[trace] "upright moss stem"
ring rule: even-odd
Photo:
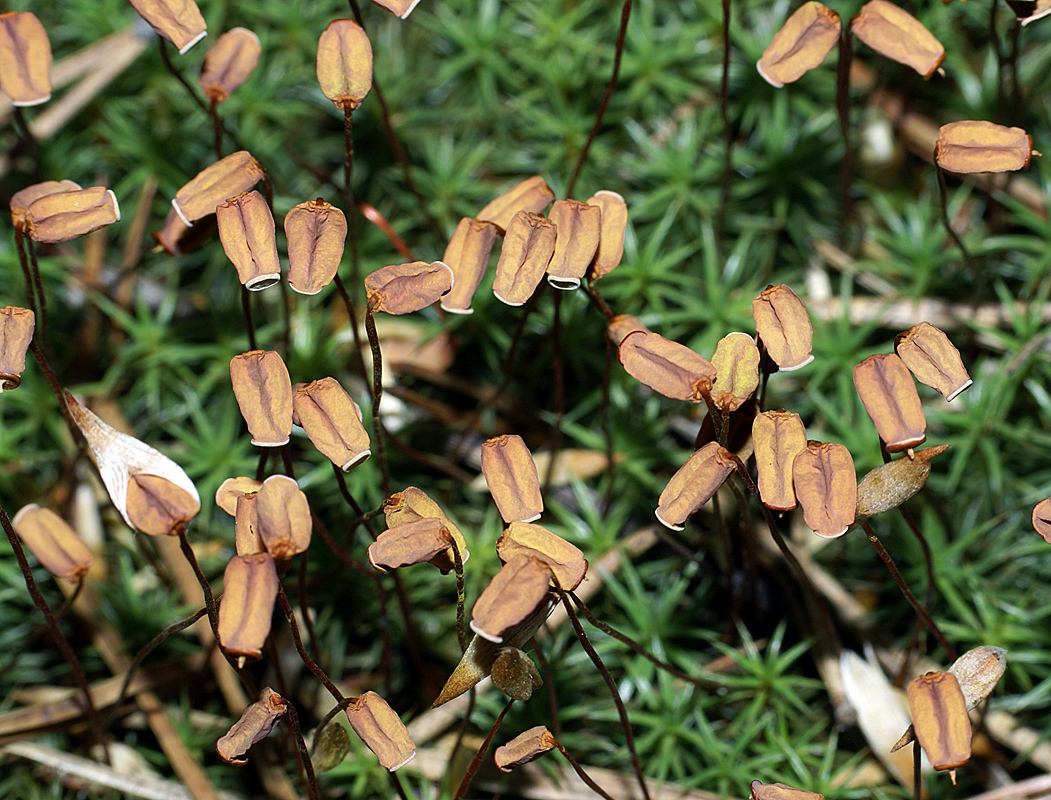
[[[285,718],[294,736],[297,746],[296,757],[300,768],[305,774],[310,800],[321,800],[321,797],[311,758],[302,735],[297,714],[292,703],[288,702]]]
[[[217,110],[217,101],[215,97],[212,97],[209,105],[209,112],[213,125],[214,149],[217,161],[222,158],[222,135],[223,131],[221,122]]]
[[[720,110],[724,139],[723,168],[720,202],[715,223],[715,239],[720,258],[725,257],[725,235],[726,217],[732,182],[732,161],[734,142],[734,135],[729,116],[729,79],[731,38],[730,34],[731,16],[731,0],[722,0],[723,23],[722,30],[722,71],[720,83]]]
[[[127,692],[133,677],[143,662],[153,650],[173,635],[191,626],[207,614],[208,610],[205,606],[182,620],[167,627],[158,634],[142,648],[136,654],[128,665],[117,700],[114,704],[115,713],[125,701]]]
[[[86,445],[83,434],[73,419],[66,402],[65,393],[54,371],[47,358],[37,343],[35,337],[30,343],[29,348],[58,402],[61,413],[73,440],[76,444],[81,455],[85,453]]]
[[[948,191],[944,171],[940,166],[936,166],[937,179],[939,189],[940,213],[943,226],[950,237],[960,250],[969,267],[975,280],[976,286],[981,286],[984,280],[978,265],[951,224],[948,213]]]
[[[356,219],[357,215],[357,207],[355,202],[352,183],[354,160],[352,115],[353,109],[348,105],[344,107],[344,190],[351,256],[351,284],[357,292],[361,284],[360,257]]]
[[[839,41],[836,94],[836,105],[844,148],[843,158],[841,162],[839,185],[841,209],[840,232],[840,244],[846,243],[848,227],[853,217],[853,201],[851,190],[853,179],[853,152],[850,133],[850,67],[852,59],[852,36],[849,26],[844,26]]]
[[[16,666],[18,658],[34,644],[42,634],[51,631],[46,623],[37,627],[25,638],[12,656],[9,664],[0,671],[0,680]],[[85,584],[83,576],[76,584],[73,591],[54,614],[56,622],[61,621],[80,596]],[[103,727],[108,728],[110,720],[107,718]]]
[[[997,88],[996,121],[1003,122],[1005,114],[1005,95],[1004,91],[1006,62],[996,25],[997,12],[1000,0],[991,0],[990,5],[990,11],[988,23],[989,35],[997,65]]]
[[[278,599],[292,633],[295,646],[300,658],[310,671],[332,696],[338,702],[343,702],[346,698],[321,668],[307,653],[304,647],[297,623],[295,619],[293,610],[282,587],[278,588]]]
[[[913,793],[914,800],[922,800],[923,794],[923,789],[921,763],[921,751],[919,741],[914,739],[913,744],[913,778],[914,782]]]
[[[624,733],[633,768],[645,800],[651,800],[651,798],[641,766],[636,747],[630,721],[615,682],[585,633],[565,591],[561,587],[556,578],[552,576],[555,583],[555,589],[565,609],[579,641],[581,645],[603,678],[617,709],[622,729]]]
[[[109,752],[102,718],[94,703],[90,688],[84,671],[75,653],[62,632],[52,610],[40,591],[33,576],[20,541],[6,512],[0,507],[0,524],[4,529],[33,602],[44,616],[50,632],[63,656],[70,667],[74,681],[83,695],[86,713],[93,737],[103,750],[105,761],[109,764]]]
[[[513,697],[507,703],[496,719],[487,736],[472,760],[464,777],[455,795],[453,800],[462,800],[481,763],[491,744],[493,739],[503,720],[514,702]]]
[[[40,316],[35,328],[40,331],[44,350],[52,361],[56,359],[52,348],[49,331],[49,318],[47,302],[40,271],[34,243],[32,239],[26,238],[25,245],[29,256],[31,273],[35,289],[35,293],[39,309]]]
[[[561,324],[561,307],[562,293],[558,291],[554,293],[552,339],[554,368],[555,422],[553,429],[550,451],[550,458],[543,485],[544,494],[548,494],[555,472],[555,467],[561,445],[565,401],[564,396],[564,365],[562,355]]]
[[[381,115],[386,135],[392,151],[401,168],[406,187],[414,197],[429,227],[440,238],[444,235],[437,221],[429,211],[425,199],[416,186],[411,174],[411,170],[408,160],[392,125],[389,107],[379,81],[373,73],[372,82],[372,90],[380,106]],[[364,21],[357,0],[348,0],[353,15],[358,25],[365,31]]]
[[[615,349],[612,341],[607,334],[605,338],[605,355],[602,382],[601,417],[601,425],[603,433],[606,459],[606,476],[607,484],[605,494],[604,508],[609,509],[612,504],[616,471],[615,466],[615,448],[610,416],[610,397],[612,368]]]
[[[311,749],[311,753],[316,752],[318,746],[321,740],[321,735],[326,727],[338,713],[342,712],[357,698],[345,698],[340,701],[331,709],[325,715],[321,720],[316,727]]]
[[[382,492],[385,497],[390,497],[390,476],[380,413],[380,405],[383,393],[382,384],[382,356],[371,303],[366,305],[365,325],[373,359],[372,412],[373,425],[376,442],[376,456],[380,467]]]
[[[604,316],[607,322],[612,321],[614,315],[595,285],[595,279],[588,276],[585,286],[585,291],[589,299]]]
[[[246,287],[241,286],[241,300],[243,316],[249,344],[249,350],[254,351],[258,349],[256,334],[251,305],[251,293]]]
[[[596,782],[590,777],[579,763],[573,758],[562,744],[556,739],[554,743],[559,752],[567,759],[571,766],[584,783],[594,792],[606,800],[613,800],[613,798]]]
[[[222,647],[222,641],[219,635],[218,614],[218,606],[213,595],[210,584],[202,571],[187,537],[185,525],[180,523],[172,532],[178,536],[182,553],[190,565],[203,592],[210,626],[216,641],[220,645],[220,650],[251,696],[258,696],[258,690],[244,669],[239,666],[236,659],[232,658]]]
[[[466,652],[467,646],[465,615],[465,589],[464,582],[463,561],[455,540],[450,537],[450,544],[453,554],[457,593],[457,629],[458,641],[462,652]]]
[[[526,303],[524,307],[512,337],[504,364],[504,376],[502,382],[494,392],[480,404],[465,424],[461,433],[453,447],[451,457],[454,462],[462,455],[471,434],[474,433],[482,416],[487,409],[495,405],[511,383],[513,376],[513,371],[518,349],[524,333],[526,324],[546,286],[547,282],[542,282]]]
[[[608,635],[626,645],[637,654],[642,656],[659,668],[679,679],[702,688],[711,689],[718,688],[722,685],[714,681],[693,677],[651,654],[640,644],[626,635],[597,619],[590,611],[581,599],[573,591],[566,592],[579,611],[592,625]]]
[[[617,84],[628,24],[631,12],[632,0],[624,0],[621,13],[621,19],[615,49],[613,67],[611,77],[597,111],[595,121],[574,168],[572,175],[567,185],[566,196],[572,198],[578,178],[585,163],[591,146],[601,127],[605,113]]]
[[[167,49],[169,45],[163,37],[158,37],[158,45],[162,61],[169,72],[183,87],[196,106],[205,114],[209,114],[208,106],[197,92],[172,62]],[[248,150],[235,134],[222,125],[221,119],[217,118],[218,124],[226,135],[234,144],[237,150]]]
[[[337,272],[334,278],[334,282],[342,299],[348,315],[348,320],[352,333],[354,344],[354,350],[359,373],[363,379],[367,378],[367,371],[365,365],[356,308],[344,283]],[[350,224],[348,219],[348,229]]]
[[[39,309],[37,305],[34,283],[29,263],[27,249],[27,244],[28,240],[20,227],[15,227],[15,235],[16,249],[26,288],[27,301],[30,308],[36,315],[40,315]]]
[[[736,473],[744,484],[748,493],[758,502],[769,531],[782,555],[799,578],[817,614],[829,642],[836,642],[835,628],[826,604],[798,559],[788,546],[780,532],[770,510],[762,501],[758,488],[742,460],[736,454],[730,453],[735,463]]]
[[[553,673],[549,663],[535,637],[531,640],[532,650],[536,657],[539,669],[541,673],[547,697],[548,709],[552,731],[556,738],[561,737],[561,724],[556,690],[555,690]]]
[[[921,604],[909,588],[890,555],[882,544],[867,520],[862,520],[861,526],[907,600],[927,626],[944,650],[949,660],[954,661],[957,657],[956,651]]]
[[[20,137],[28,147],[35,151],[39,149],[39,141],[33,133],[30,125],[25,116],[23,108],[18,106],[12,106],[12,115]],[[39,163],[36,168],[39,170]]]

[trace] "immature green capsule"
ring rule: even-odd
[[[858,484],[856,517],[860,518],[875,516],[899,506],[923,488],[931,471],[931,459],[949,448],[946,444],[914,451],[911,458],[907,455],[878,467],[867,474]]]
[[[520,649],[513,647],[506,647],[500,651],[492,666],[491,675],[493,684],[497,689],[510,698],[523,702],[527,701],[535,690],[541,688],[543,682],[536,667],[528,656]]]

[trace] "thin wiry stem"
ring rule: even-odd
[[[401,800],[410,800],[403,785],[401,782],[400,777],[397,773],[388,771],[387,773],[389,781],[400,799]]]
[[[453,554],[457,593],[457,633],[461,651],[466,653],[467,645],[465,615],[465,589],[464,584],[463,561],[455,540],[450,537],[450,544]]]
[[[445,772],[442,783],[442,796],[447,796],[451,788],[452,766],[458,762],[459,756],[475,707],[477,694],[474,685],[468,691],[468,703],[462,719],[457,728],[457,734],[447,760]]]
[[[512,697],[508,702],[498,716],[472,761],[455,795],[454,800],[461,800],[466,792],[491,744],[500,725],[514,702]]]
[[[927,582],[924,600],[924,608],[928,614],[931,612],[935,583],[933,556],[929,543],[913,516],[904,505],[899,505],[898,511],[918,542],[923,553]],[[914,631],[902,661],[902,667],[896,679],[896,685],[900,686],[904,679],[905,666],[908,664],[912,651],[919,645],[924,626],[921,620],[917,620]],[[889,460],[889,454],[885,454],[885,460]]]
[[[352,110],[349,105],[344,108],[344,140],[345,146],[344,169],[344,191],[351,259],[351,284],[357,292],[361,284],[360,256],[357,226],[357,209],[354,199],[352,180],[354,160],[352,121]]]
[[[731,15],[731,0],[722,0],[723,24],[722,36],[723,40],[722,69],[720,84],[720,111],[724,137],[723,169],[720,201],[715,224],[715,240],[721,258],[725,256],[725,233],[727,209],[729,204],[732,181],[732,162],[734,142],[734,132],[730,123],[729,110],[729,82],[731,39],[730,33]]]
[[[959,248],[971,271],[977,286],[984,280],[978,265],[951,224],[948,213],[948,191],[944,171],[940,166],[936,166],[937,179],[939,188],[940,214],[943,225],[948,235]]]
[[[46,296],[43,285],[34,243],[32,239],[26,238],[25,244],[30,260],[30,268],[35,290],[36,299],[39,307],[39,318],[35,327],[40,333],[43,349],[53,362],[55,357],[50,338],[48,321],[49,317]]]
[[[259,448],[260,451],[255,478],[256,482],[262,482],[265,476],[270,453],[270,448],[265,448]]]
[[[350,493],[342,470],[333,463],[333,471],[337,479],[337,485],[342,496],[357,516],[349,525],[349,532],[351,536],[361,524],[369,525],[372,519],[384,514],[384,505],[366,513]]]
[[[12,107],[14,121],[18,130],[19,135],[30,149],[39,150],[39,142],[33,133],[31,127],[26,118],[22,107],[16,106]],[[39,170],[39,163],[36,168]]]
[[[1012,24],[1010,33],[1011,45],[1009,60],[1011,75],[1011,101],[1009,124],[1016,124],[1021,122],[1022,108],[1022,96],[1019,79],[1018,61],[1020,54],[1020,38],[1021,24],[1016,21]]]
[[[40,347],[38,346],[34,337],[31,341],[29,348],[59,404],[60,411],[73,439],[77,444],[79,452],[83,454],[85,450],[85,441],[82,433],[74,421],[65,399],[65,394],[54,371]]]
[[[392,125],[390,111],[380,84],[375,74],[372,75],[372,92],[375,96],[380,106],[382,120],[387,138],[393,153],[401,168],[406,187],[415,198],[419,208],[431,230],[441,239],[443,234],[437,221],[430,213],[425,199],[416,186],[413,180],[409,163]],[[365,29],[364,21],[357,0],[349,0],[350,7],[358,25]]]
[[[373,363],[372,406],[372,415],[376,449],[376,455],[381,474],[381,487],[384,496],[390,497],[390,476],[384,440],[384,434],[380,417],[380,404],[383,392],[382,383],[382,357],[371,304],[366,306],[365,326],[371,348]]]
[[[311,748],[311,753],[316,752],[318,746],[322,738],[322,733],[326,727],[337,714],[345,710],[357,698],[345,698],[340,701],[324,716],[316,727]]]
[[[552,577],[555,583],[555,589],[565,609],[579,641],[587,654],[604,679],[617,709],[635,773],[645,800],[651,800],[636,748],[630,721],[625,707],[621,699],[615,682],[585,633],[566,593],[559,584],[556,578]]]
[[[106,762],[109,763],[109,752],[102,718],[94,703],[88,682],[82,667],[75,653],[62,632],[50,607],[37,586],[20,541],[6,512],[0,507],[0,524],[4,529],[11,546],[30,595],[38,609],[43,613],[49,629],[60,651],[70,667],[75,682],[83,695],[86,710],[93,737],[102,748]]]
[[[956,650],[949,642],[934,621],[911,591],[904,580],[893,559],[882,544],[867,520],[862,520],[861,526],[870,541],[883,561],[905,597],[941,645],[950,661],[954,661],[957,657]]]
[[[614,315],[595,285],[595,279],[588,277],[585,287],[585,291],[590,301],[604,316],[607,322],[612,321]]]
[[[304,619],[304,623],[310,641],[311,651],[315,661],[320,660],[319,647],[316,634],[310,617],[307,587],[308,551],[304,551],[299,554],[299,564],[297,590],[297,599]]]
[[[589,152],[590,148],[600,129],[609,103],[617,84],[626,35],[633,0],[624,0],[622,8],[620,26],[617,39],[612,74],[604,95],[597,112],[594,124],[579,157],[567,187],[567,197],[572,197],[578,179]]]
[[[30,308],[35,314],[39,316],[39,312],[36,301],[36,294],[27,252],[27,239],[24,235],[20,227],[15,227],[15,236],[16,248],[25,283],[28,304]]]
[[[913,775],[914,781],[913,794],[914,800],[922,800],[923,794],[922,774],[921,765],[921,751],[919,741],[914,739],[913,744]]]
[[[850,134],[850,66],[852,58],[852,34],[845,25],[840,38],[837,71],[836,104],[844,150],[840,173],[840,197],[841,209],[840,236],[841,242],[845,241],[848,226],[853,216],[853,201],[851,190],[853,179],[853,151]]]
[[[311,800],[317,800],[321,798],[316,776],[313,769],[312,761],[301,732],[297,714],[291,702],[287,706],[285,717],[293,733],[297,746],[297,761],[301,770],[305,771],[308,790]]]
[[[278,600],[283,610],[292,633],[295,646],[300,658],[311,672],[333,697],[338,702],[345,701],[345,697],[315,661],[306,653],[294,615],[292,608],[282,587],[278,587]]]
[[[997,121],[1003,121],[1005,114],[1005,100],[1004,89],[1006,60],[1002,48],[996,26],[996,22],[999,0],[993,0],[990,4],[990,14],[988,22],[989,35],[997,63],[997,94],[996,117]]]
[[[379,625],[382,639],[381,668],[388,696],[391,692],[391,660],[392,646],[388,613],[388,595],[380,576],[375,570],[350,556],[340,548],[317,516],[312,512],[313,524],[326,545],[341,561],[367,577],[373,584],[376,590],[379,607]],[[353,508],[360,511],[360,507],[350,494],[341,471],[338,467],[333,467],[343,496]],[[382,512],[382,508],[364,515],[360,513],[349,529],[348,539],[352,538],[357,526],[363,522],[370,526],[370,520]]]
[[[608,335],[605,335],[605,356],[602,383],[601,415],[601,424],[604,440],[606,460],[606,476],[607,482],[605,494],[604,509],[609,509],[612,504],[614,494],[615,468],[615,456],[614,441],[610,417],[610,397],[612,368],[615,349],[612,341]]]
[[[273,669],[276,680],[277,687],[277,692],[284,697],[289,697],[290,693],[284,672],[273,637],[268,636],[263,645],[267,660]]]
[[[16,665],[18,658],[34,644],[40,636],[50,631],[46,623],[34,629],[23,641],[11,658],[11,663],[0,671],[0,680]],[[84,587],[84,578],[76,582],[73,592],[68,596],[58,610],[54,612],[55,622],[60,622],[79,597]],[[104,726],[108,728],[109,720],[107,719]]]
[[[311,514],[314,528],[322,540],[334,555],[347,566],[349,566],[369,578],[379,578],[378,574],[370,567],[352,557],[342,550],[318,517],[312,510]]]
[[[661,660],[647,651],[642,645],[629,637],[597,619],[578,596],[573,591],[566,592],[579,610],[591,624],[608,635],[628,646],[635,652],[648,660],[655,665],[677,678],[703,688],[717,688],[722,685],[717,682],[694,677],[678,669],[669,663]]]
[[[135,673],[150,653],[171,636],[191,626],[207,614],[208,610],[205,606],[184,619],[169,626],[159,633],[136,654],[128,665],[115,706],[119,708],[125,700],[128,688]]]
[[[181,549],[185,557],[191,566],[204,594],[206,611],[209,619],[210,625],[217,640],[219,640],[218,625],[218,609],[209,582],[201,570],[185,532],[185,528],[180,526],[176,531],[179,536]]]
[[[209,105],[209,112],[213,125],[214,150],[217,160],[222,159],[222,137],[223,131],[221,122],[217,110],[217,101],[215,97],[212,97]]]
[[[788,546],[781,534],[770,510],[762,501],[759,490],[742,460],[731,452],[738,475],[748,491],[758,502],[769,531],[779,550],[802,583],[826,636],[830,642],[836,641],[835,628],[827,606],[802,565]]]
[[[241,300],[243,316],[249,344],[249,350],[254,351],[258,349],[255,329],[251,305],[251,293],[246,287],[242,286],[241,291]]]
[[[534,637],[531,641],[533,647],[533,651],[537,658],[539,669],[543,679],[547,697],[550,722],[553,734],[556,738],[561,736],[561,725],[557,697],[555,690],[553,673],[548,662]]]
[[[163,62],[168,70],[184,88],[195,104],[207,115],[209,109],[202,99],[178,69],[173,64],[168,53],[168,45],[163,37],[158,37],[159,51]]]
[[[202,571],[187,537],[185,525],[180,524],[172,532],[179,537],[181,551],[191,567],[204,595],[208,619],[215,639],[219,644],[220,650],[251,696],[258,696],[258,691],[248,674],[238,665],[237,660],[230,656],[222,647],[222,641],[219,635],[218,618],[218,606],[212,593],[210,584]]]
[[[544,480],[543,490],[545,495],[549,492],[554,475],[556,463],[561,445],[562,435],[562,423],[565,409],[564,382],[564,365],[562,355],[561,327],[561,305],[562,293],[558,290],[554,295],[552,335],[552,343],[554,358],[554,387],[555,401],[554,406],[555,422],[552,434],[549,463]]]
[[[579,763],[571,756],[563,745],[555,739],[555,746],[559,751],[569,762],[571,766],[584,783],[593,791],[606,800],[614,800],[599,784],[590,777]]]
[[[475,431],[482,416],[486,410],[496,404],[511,383],[513,376],[513,370],[518,348],[523,336],[527,322],[547,284],[543,281],[524,306],[516,328],[512,336],[504,366],[504,377],[499,387],[478,407],[465,424],[463,429],[452,450],[452,460],[457,460],[461,456],[471,434]]]

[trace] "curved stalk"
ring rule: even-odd
[[[604,116],[618,80],[621,61],[624,48],[627,27],[630,17],[632,0],[624,0],[622,8],[620,26],[616,44],[612,74],[597,112],[594,124],[579,157],[567,186],[567,197],[572,197],[579,175],[586,160],[591,146],[601,127]]]
[[[380,405],[383,393],[382,382],[382,357],[371,304],[366,306],[365,326],[371,348],[373,363],[372,404],[372,416],[374,432],[376,443],[376,454],[381,473],[381,487],[384,496],[390,497],[390,476],[384,440],[384,434],[380,417]]]
[[[462,800],[482,761],[500,725],[514,702],[512,697],[498,716],[472,761],[455,795],[454,800]]]
[[[956,651],[918,600],[912,593],[890,555],[882,544],[867,520],[861,521],[861,527],[887,567],[904,596],[938,641],[950,661],[955,661],[957,657]]]
[[[585,633],[566,593],[558,583],[557,579],[552,576],[555,584],[555,589],[565,609],[579,641],[587,654],[604,679],[617,709],[634,770],[644,799],[652,800],[643,774],[627,712],[616,686],[615,682]]]

